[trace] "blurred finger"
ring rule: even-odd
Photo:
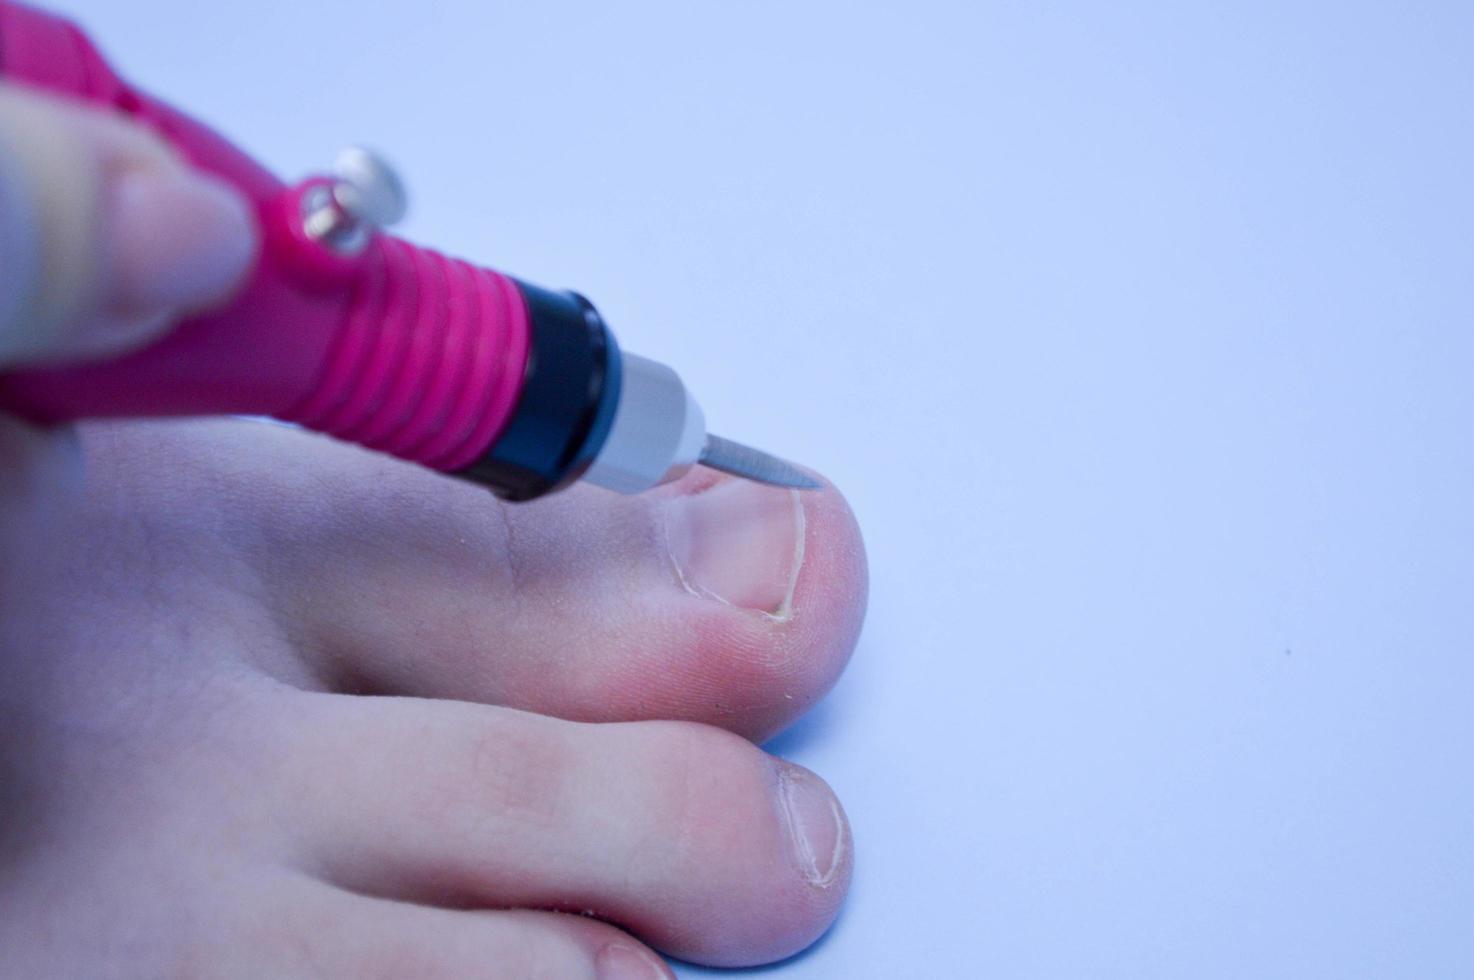
[[[124,119],[15,86],[0,84],[0,365],[95,357],[141,345],[160,333],[174,317],[223,299],[243,277],[254,260],[258,237],[249,203],[228,186],[187,166],[158,138]]]

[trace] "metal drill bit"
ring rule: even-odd
[[[714,435],[707,435],[704,447],[698,460],[701,464],[739,477],[774,486],[796,489],[819,489],[820,485],[796,467],[780,459],[746,446]]]

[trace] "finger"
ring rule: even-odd
[[[482,911],[445,909],[349,893],[325,883],[308,881],[294,888],[285,913],[281,901],[266,907],[269,915],[238,931],[233,940],[250,947],[248,962],[260,962],[262,950],[275,951],[271,976],[382,978],[521,980],[659,980],[673,976],[659,956],[630,935],[610,925],[580,916],[528,910]]]
[[[93,357],[138,346],[157,335],[173,317],[223,299],[245,274],[256,250],[256,229],[248,203],[226,185],[186,166],[156,136],[120,118],[15,86],[0,84],[0,325],[0,363],[23,363]]]
[[[673,718],[718,724],[753,738],[766,737],[802,713],[832,685],[849,657],[862,619],[866,590],[865,560],[857,526],[842,497],[831,488],[801,493],[767,488],[700,469],[672,486],[632,498],[581,486],[530,505],[504,505],[480,488],[280,426],[219,423],[97,432],[91,445],[94,462],[133,484],[147,501],[171,494],[186,508],[203,482],[220,489],[205,501],[216,524],[224,514],[323,686],[328,689],[474,700],[585,721]]]
[[[850,834],[839,803],[818,776],[774,759],[729,732],[683,723],[580,725],[503,709],[410,699],[299,695],[307,701],[283,735],[293,746],[281,784],[306,848],[329,879],[353,891],[429,903],[473,907],[527,906],[598,914],[673,956],[716,966],[772,962],[808,945],[829,925],[848,886],[851,864]]]

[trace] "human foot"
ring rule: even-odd
[[[90,485],[73,506],[43,500],[6,561],[0,607],[0,908],[0,975],[652,977],[669,975],[654,951],[721,966],[768,962],[804,947],[829,925],[848,885],[853,847],[842,809],[819,777],[766,755],[752,745],[794,719],[832,684],[850,654],[864,606],[865,561],[853,520],[833,490],[795,496],[703,473],[638,499],[582,488],[528,507],[502,506],[478,490],[287,429],[242,423],[101,426],[84,431]]]

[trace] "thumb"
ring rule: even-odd
[[[122,119],[27,90],[0,84],[0,366],[88,359],[119,353],[154,340],[176,317],[222,301],[239,284],[254,261],[259,237],[250,205],[233,187],[185,166],[164,143],[145,130]]]

